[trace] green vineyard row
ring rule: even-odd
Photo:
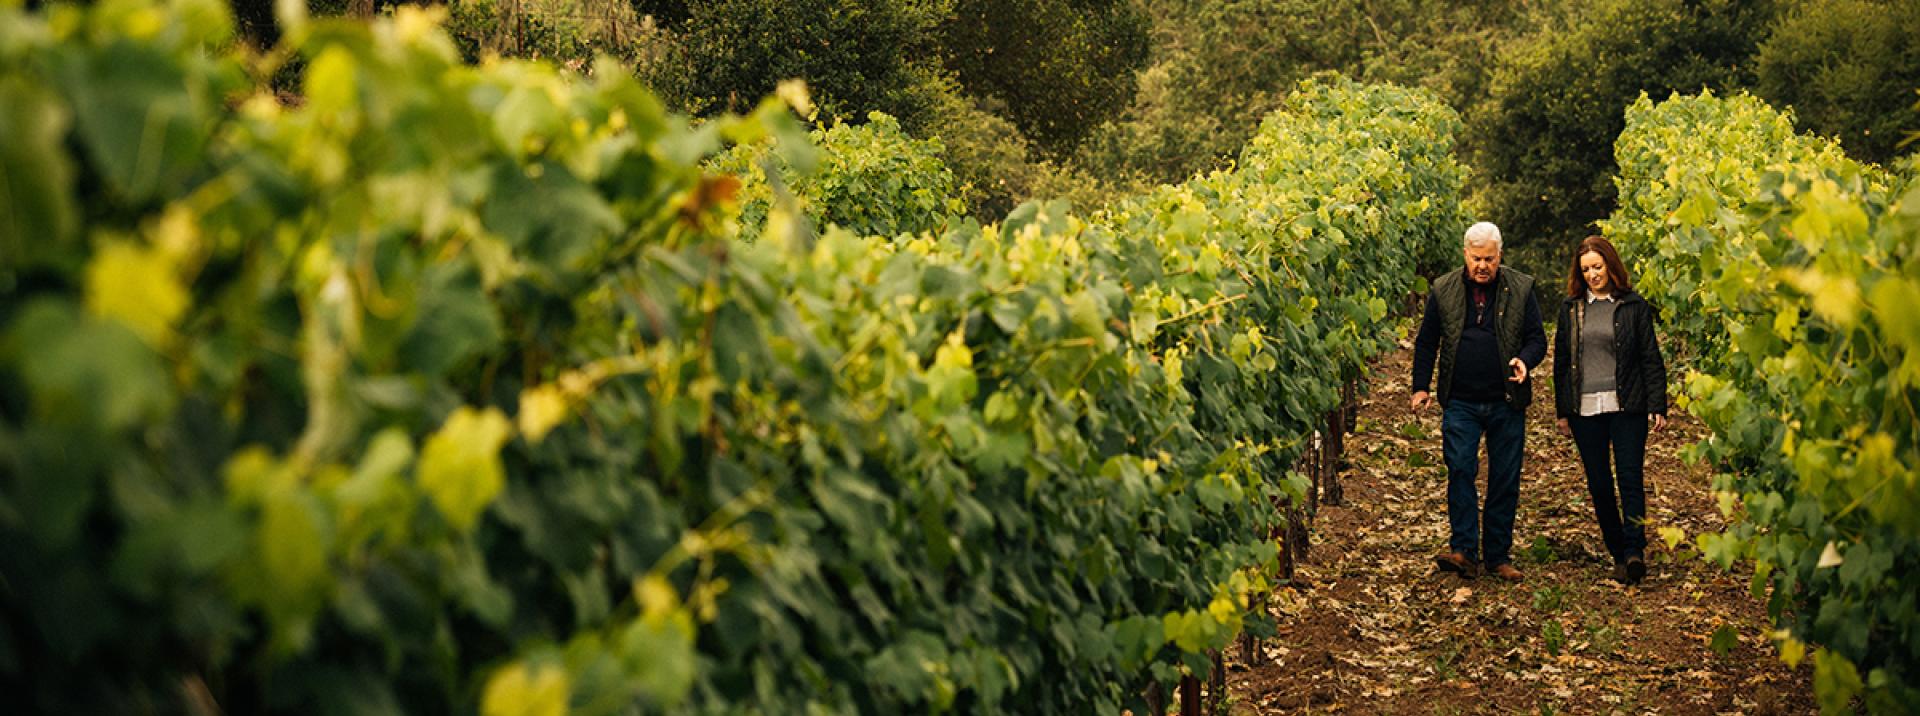
[[[1116,712],[1150,682],[1171,683],[1245,630],[1272,629],[1249,605],[1274,580],[1281,503],[1299,500],[1307,480],[1290,470],[1346,379],[1394,338],[1382,318],[1459,236],[1462,170],[1450,153],[1457,117],[1423,92],[1313,80],[1264,125],[1238,166],[1077,218],[1058,205],[1027,204],[996,225],[946,218],[938,168],[910,159],[907,184],[886,184],[885,157],[832,156],[836,140],[867,149],[904,140],[885,122],[813,145],[785,102],[699,124],[671,114],[615,64],[578,78],[534,62],[464,66],[430,14],[410,8],[371,23],[290,22],[282,46],[261,55],[234,48],[222,0],[109,0],[35,14],[0,6],[0,542],[0,692],[32,711],[658,712]],[[291,57],[303,60],[300,100],[286,103],[259,88]],[[876,196],[869,236],[805,220],[848,221],[842,196]],[[732,160],[763,169],[746,183],[702,166]],[[779,160],[723,156],[728,146],[763,146]]]
[[[1713,427],[1714,435],[1691,451],[1717,468],[1723,511],[1739,505],[1741,520],[1723,534],[1700,535],[1703,555],[1727,566],[1740,559],[1754,565],[1753,593],[1767,602],[1782,631],[1774,636],[1786,661],[1797,664],[1815,643],[1815,688],[1826,711],[1842,711],[1857,696],[1875,713],[1910,713],[1920,695],[1920,437],[1920,185],[1882,168],[1850,161],[1832,141],[1794,133],[1790,117],[1749,96],[1717,97],[1708,94],[1653,103],[1644,96],[1627,110],[1627,128],[1618,141],[1620,208],[1603,227],[1636,267],[1641,290],[1662,305],[1666,329],[1690,348],[1693,364],[1682,405]]]

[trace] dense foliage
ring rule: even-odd
[[[811,146],[781,153],[772,151],[771,141],[736,147],[710,163],[709,169],[741,177],[742,183],[737,200],[741,207],[740,224],[748,240],[759,234],[779,193],[786,192],[811,225],[836,225],[861,236],[892,236],[935,231],[963,211],[954,177],[940,157],[943,149],[938,139],[918,140],[906,135],[892,117],[874,112],[863,125],[840,124],[808,133]],[[798,165],[787,158],[798,156]]]
[[[1683,405],[1714,428],[1714,436],[1693,449],[1724,472],[1715,482],[1727,509],[1737,502],[1744,520],[1724,534],[1699,537],[1704,554],[1725,564],[1750,559],[1755,569],[1753,587],[1785,630],[1778,635],[1782,656],[1795,664],[1816,643],[1815,686],[1827,712],[1848,712],[1848,701],[1860,694],[1874,713],[1911,713],[1920,692],[1920,488],[1920,270],[1920,188],[1848,159],[1830,141],[1796,134],[1788,117],[1745,95],[1724,99],[1709,94],[1654,103],[1643,97],[1629,108],[1617,148],[1621,207],[1604,225],[1635,266],[1642,290],[1665,309],[1665,329],[1693,348]]]
[[[1920,82],[1920,44],[1913,41],[1914,28],[1920,28],[1920,3],[1891,0],[1808,0],[1782,16],[1754,57],[1755,92],[1777,106],[1790,106],[1799,125],[1818,134],[1837,138],[1850,155],[1870,162],[1891,163],[1909,132],[1920,129],[1920,112],[1913,108]]]
[[[1034,197],[1069,201],[1074,208],[1084,210],[1095,209],[1118,195],[1123,182],[1078,171],[1066,160],[1048,159],[1032,146],[1017,126],[992,110],[994,100],[949,94],[940,103],[937,137],[942,141],[944,160],[955,176],[959,196],[968,204],[970,214],[984,221],[1004,217],[1016,205]]]
[[[1386,301],[1413,286],[1416,261],[1445,253],[1460,225],[1452,111],[1422,93],[1342,83],[1306,85],[1246,152],[1241,168],[1166,190],[1091,222],[1031,203],[994,226],[960,221],[941,233],[866,238],[835,227],[818,234],[777,198],[755,243],[734,241],[736,179],[700,168],[727,143],[772,142],[786,166],[806,167],[808,138],[781,103],[692,126],[615,68],[583,78],[537,62],[468,66],[428,14],[407,8],[374,23],[292,22],[282,40],[305,63],[297,108],[258,90],[275,67],[225,48],[232,26],[220,0],[109,1],[0,15],[0,519],[0,689],[29,709],[549,713],[557,711],[1116,711],[1147,680],[1166,682],[1257,622],[1248,598],[1267,587],[1277,500],[1305,483],[1286,471],[1347,370],[1381,346]]]
[[[950,67],[967,92],[993,98],[1006,108],[1006,117],[1043,148],[1060,155],[1077,143],[1091,128],[1124,107],[1134,88],[1134,71],[1146,60],[1148,21],[1134,0],[955,0],[952,16],[941,26]]]
[[[953,11],[953,0],[889,0],[856,2],[849,0],[635,0],[636,9],[657,19],[671,38],[667,60],[650,67],[646,79],[655,86],[676,88],[683,95],[672,98],[687,109],[702,114],[747,110],[783,81],[798,78],[808,83],[823,118],[856,121],[871,111],[883,111],[916,126],[933,118],[927,114],[944,81],[938,32],[943,20]]]
[[[699,114],[741,107],[790,79],[806,81],[826,123],[858,123],[875,110],[893,116],[914,137],[942,139],[950,167],[960,183],[957,195],[981,218],[1000,218],[1016,204],[1033,197],[1110,199],[1109,183],[1065,167],[1058,161],[1089,129],[1125,104],[1132,95],[1133,72],[1144,56],[1146,25],[1133,2],[1044,3],[968,0],[861,2],[826,0],[811,3],[753,2],[692,3],[681,0],[633,0],[632,5],[658,32],[641,34],[634,51],[636,72],[675,107]]]
[[[666,56],[671,48],[657,25],[645,21],[626,0],[450,0],[444,4],[448,12],[445,28],[468,63],[479,63],[491,56],[546,60],[588,72],[599,55],[611,56],[641,76],[655,76],[659,65],[672,59]],[[656,89],[660,92],[685,91],[683,82]]]
[[[1429,89],[1464,116],[1461,155],[1477,174],[1471,184],[1476,214],[1506,226],[1515,262],[1535,272],[1557,270],[1561,253],[1613,207],[1611,140],[1621,128],[1621,110],[1640,92],[1748,89],[1799,116],[1804,127],[1841,138],[1851,157],[1888,164],[1904,151],[1895,145],[1920,126],[1912,105],[1920,85],[1920,52],[1904,33],[1918,4],[1894,0],[1682,0],[1543,3],[1515,0],[1127,0],[943,0],[928,2],[699,3],[675,0],[453,0],[451,29],[467,55],[546,56],[589,67],[591,52],[614,54],[678,109],[709,113],[745,107],[788,78],[810,81],[829,121],[859,123],[872,110],[895,116],[911,136],[942,140],[963,201],[979,216],[996,219],[1025,199],[1067,198],[1086,209],[1227,165],[1299,79],[1326,72]]]
[[[1601,0],[1570,27],[1548,29],[1504,60],[1496,71],[1487,103],[1470,127],[1478,151],[1472,159],[1484,178],[1485,218],[1495,222],[1518,244],[1541,242],[1571,246],[1614,208],[1612,141],[1623,128],[1622,109],[1642,92],[1656,94],[1743,85],[1746,81],[1745,59],[1751,55],[1768,18],[1767,3],[1753,0]]]
[[[1090,175],[1150,182],[1175,182],[1230,161],[1253,134],[1261,118],[1278,106],[1298,80],[1324,71],[1351,77],[1425,87],[1473,120],[1470,110],[1485,96],[1487,79],[1495,60],[1531,20],[1524,3],[1447,0],[1334,0],[1255,0],[1225,3],[1190,0],[1157,0],[1145,4],[1154,23],[1152,57],[1140,74],[1132,104],[1094,131],[1074,159]]]
[[[1138,303],[1195,302],[1211,293],[1232,304],[1221,325],[1200,338],[1170,344],[1173,355],[1189,354],[1188,385],[1199,401],[1194,423],[1206,434],[1226,433],[1256,446],[1269,441],[1285,447],[1312,430],[1312,420],[1332,404],[1332,391],[1342,377],[1356,375],[1366,358],[1390,348],[1392,336],[1375,328],[1391,301],[1420,288],[1418,274],[1443,264],[1465,219],[1455,199],[1466,170],[1450,155],[1458,117],[1424,93],[1387,86],[1366,86],[1335,80],[1303,82],[1283,107],[1268,117],[1232,172],[1215,172],[1117,204],[1101,218],[1127,235],[1145,237],[1176,259],[1165,282],[1133,292]],[[1225,355],[1196,347],[1228,345]],[[1278,406],[1243,396],[1269,396]],[[1254,355],[1251,371],[1239,357]],[[1262,345],[1273,345],[1273,356],[1262,355]]]

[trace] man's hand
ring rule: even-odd
[[[1557,426],[1560,433],[1564,436],[1571,436],[1570,423],[1568,418],[1557,418]]]
[[[1667,421],[1665,414],[1654,414],[1652,417],[1652,430],[1657,433],[1666,427]]]
[[[1432,402],[1431,395],[1428,391],[1417,391],[1412,394],[1411,399],[1411,407],[1416,413]]]
[[[1520,383],[1524,382],[1527,378],[1528,371],[1524,362],[1519,358],[1515,358],[1510,361],[1509,366],[1512,370],[1512,374],[1508,378],[1509,382]]]

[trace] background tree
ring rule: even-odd
[[[1265,114],[1281,104],[1301,78],[1328,71],[1373,81],[1388,81],[1430,89],[1462,111],[1481,102],[1503,40],[1516,36],[1560,7],[1536,9],[1515,0],[1468,2],[1460,0],[1336,0],[1328,3],[1297,0],[1243,0],[1227,3],[1186,0],[1155,0],[1144,4],[1153,25],[1150,63],[1139,72],[1134,102],[1095,130],[1075,158],[1091,174],[1143,182],[1167,182],[1230,163]]]
[[[656,24],[645,21],[628,0],[454,0],[449,3],[448,32],[467,60],[477,63],[489,55],[545,59],[582,71],[590,71],[597,55],[612,56],[640,76],[656,75],[673,45]],[[683,88],[683,83],[659,88],[663,91]]]
[[[1254,132],[1261,118],[1280,103],[1298,80],[1317,71],[1330,70],[1357,77],[1370,37],[1365,11],[1360,2],[1313,3],[1302,0],[1253,0],[1225,3],[1190,0],[1164,0],[1145,3],[1153,25],[1152,61],[1138,73],[1132,102],[1094,131],[1076,159],[1096,175],[1129,179],[1136,185],[1177,181],[1195,172],[1224,166]]]
[[[1263,116],[1283,102],[1300,79],[1323,71],[1429,89],[1460,111],[1467,127],[1457,148],[1475,170],[1475,212],[1502,224],[1514,243],[1516,263],[1531,271],[1558,271],[1558,250],[1614,205],[1612,146],[1626,105],[1642,91],[1661,98],[1674,91],[1753,89],[1773,102],[1793,105],[1807,127],[1841,138],[1855,156],[1884,163],[1896,156],[1903,129],[1920,127],[1911,92],[1920,85],[1920,45],[1904,41],[1903,29],[1920,24],[1920,3],[1903,0],[1590,0],[1574,3],[1449,0],[1069,0],[1060,3],[1025,0],[713,0],[621,0],[632,4],[639,28],[616,55],[681,108],[703,114],[745,107],[791,76],[808,80],[825,121],[863,122],[869,110],[887,111],[915,138],[939,138],[969,210],[990,221],[1025,199],[1067,197],[1084,210],[1164,182],[1231,165]],[[453,0],[455,21],[484,29],[484,10],[500,0]],[[575,5],[589,0],[520,0],[527,4]],[[569,34],[559,28],[550,43],[564,52]],[[573,43],[601,51],[606,42]]]
[[[1920,46],[1912,35],[1920,25],[1920,1],[1879,2],[1871,0],[1810,0],[1783,14],[1755,55],[1756,92],[1776,106],[1792,106],[1800,127],[1837,138],[1851,156],[1884,164],[1896,157],[1905,130],[1920,127],[1920,114],[1913,109],[1914,90],[1920,87]]]
[[[1567,244],[1612,210],[1615,200],[1613,142],[1624,126],[1623,109],[1642,92],[1661,99],[1671,93],[1744,86],[1751,81],[1747,65],[1771,16],[1771,2],[1759,0],[1603,0],[1577,16],[1565,27],[1547,27],[1503,57],[1496,70],[1486,105],[1466,116],[1472,150],[1469,161],[1481,174],[1479,202],[1486,218],[1499,224],[1517,247],[1544,241],[1553,246]]]
[[[1149,21],[1141,7],[1129,0],[1069,0],[1063,3],[1028,0],[959,0],[942,30],[949,65],[967,92],[994,98],[1004,104],[1009,119],[1043,148],[1063,151],[1078,142],[1092,127],[1123,108],[1132,95],[1134,72],[1147,59]]]
[[[942,86],[938,29],[952,9],[951,0],[854,2],[847,0],[636,0],[635,9],[652,16],[673,38],[668,60],[655,66],[648,79],[654,86],[679,90],[681,103],[700,113],[748,110],[784,79],[806,79],[823,117],[856,120],[875,110],[899,117],[905,126],[918,127]]]
[[[229,5],[232,12],[236,29],[241,39],[252,43],[258,47],[268,47],[278,41],[279,33],[273,12],[273,3],[255,2],[248,0],[229,0]]]

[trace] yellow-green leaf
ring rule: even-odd
[[[568,674],[560,667],[549,665],[530,666],[525,662],[516,662],[495,673],[488,681],[483,693],[481,709],[482,716],[562,716],[568,712],[568,700],[571,686]]]
[[[1686,539],[1685,531],[1678,528],[1672,527],[1663,527],[1658,530],[1658,534],[1662,537],[1669,549],[1675,549],[1678,544]]]
[[[228,458],[222,469],[224,483],[229,499],[240,504],[256,504],[297,484],[298,478],[289,466],[275,458],[272,451],[254,444],[241,449]]]
[[[269,499],[266,503],[259,535],[262,561],[266,575],[273,581],[275,593],[293,596],[295,602],[323,583],[327,573],[325,548],[328,542],[320,517],[313,505],[299,492],[286,492]]]
[[[440,430],[429,438],[423,450],[418,470],[419,482],[437,508],[456,529],[463,531],[470,529],[484,510],[504,487],[504,470],[498,452],[511,433],[511,426],[503,413],[492,407],[480,412],[463,406],[453,412]]]
[[[1209,604],[1208,613],[1219,624],[1230,624],[1239,615],[1239,611],[1230,599],[1222,597],[1217,597]]]
[[[1792,668],[1796,668],[1803,660],[1805,656],[1805,644],[1782,630],[1775,635],[1779,640],[1779,650],[1782,661]]]
[[[1774,333],[1783,340],[1791,340],[1795,329],[1798,325],[1800,317],[1798,310],[1790,308],[1778,312],[1773,323]]]
[[[1920,283],[1905,278],[1889,277],[1876,284],[1870,294],[1869,302],[1878,317],[1882,330],[1887,336],[1890,342],[1910,352],[1920,352]]]
[[[1856,282],[1846,278],[1830,276],[1818,270],[1795,271],[1790,277],[1797,288],[1811,296],[1815,313],[1843,328],[1851,327],[1856,324],[1861,304],[1860,288]]]
[[[163,346],[171,334],[171,326],[189,306],[189,294],[174,272],[174,266],[161,251],[123,241],[110,241],[100,247],[86,268],[86,305],[93,314],[121,322],[134,331],[144,341],[157,348]]]
[[[357,83],[355,62],[350,53],[340,46],[330,46],[319,54],[309,65],[305,85],[308,106],[317,112],[325,114],[352,110],[357,104]]]
[[[565,393],[555,383],[522,390],[519,402],[519,412],[516,416],[520,432],[528,441],[536,443],[543,439],[546,434],[566,419],[569,409]]]

